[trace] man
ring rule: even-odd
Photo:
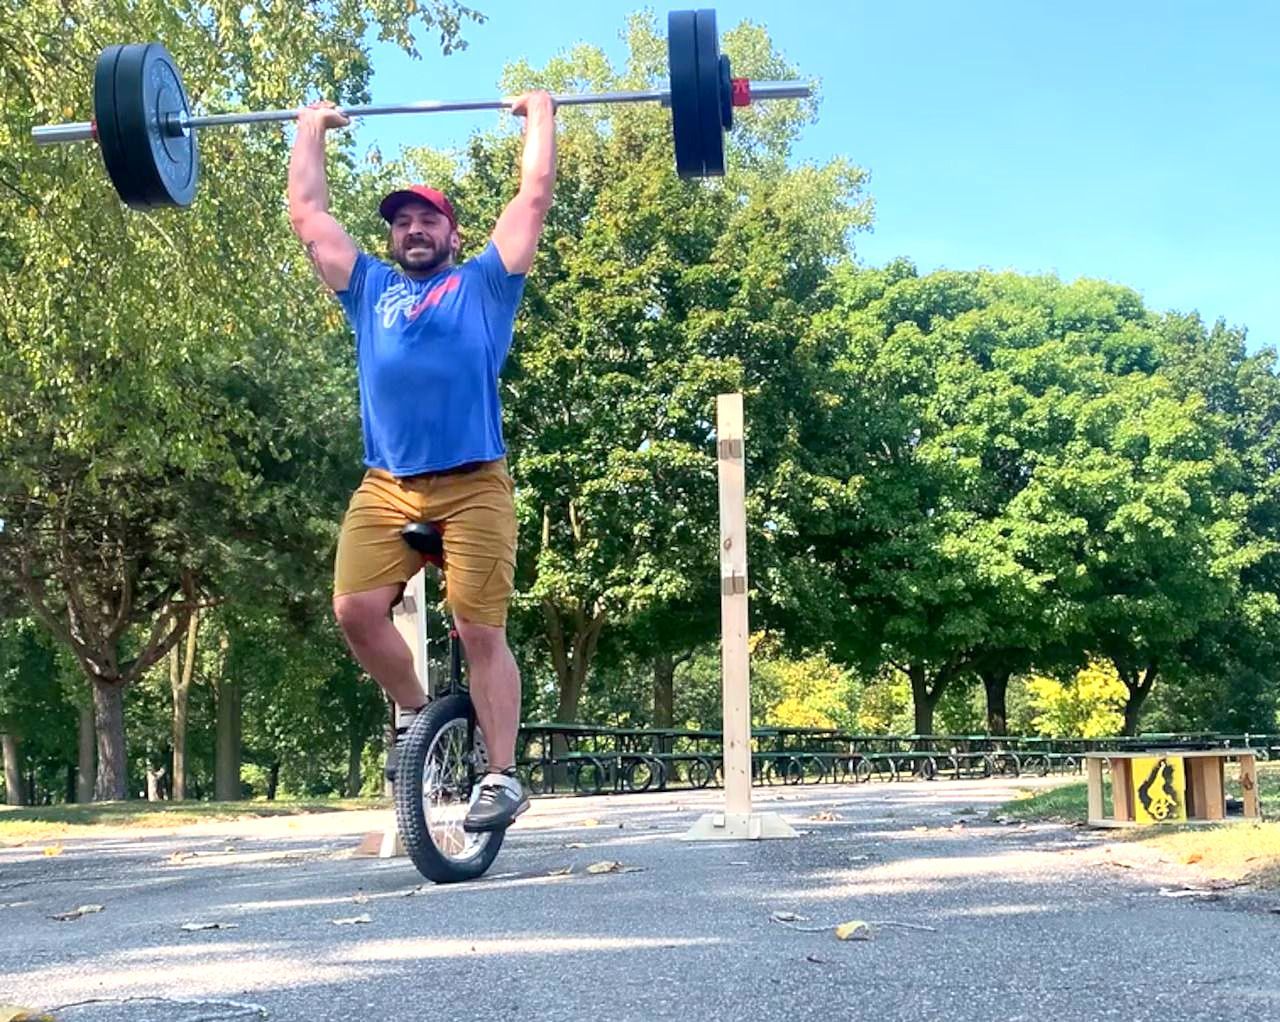
[[[482,253],[458,265],[459,235],[454,209],[444,194],[419,184],[385,196],[378,210],[390,226],[390,255],[399,269],[360,251],[329,211],[325,158],[325,133],[350,122],[332,103],[318,103],[300,111],[287,181],[291,221],[321,280],[336,294],[355,332],[366,471],[344,515],[335,562],[333,612],[357,661],[401,708],[396,731],[402,735],[427,700],[413,667],[411,652],[390,621],[389,610],[421,562],[401,539],[401,528],[410,521],[444,522],[446,597],[467,657],[472,697],[491,765],[463,825],[472,832],[506,828],[530,804],[513,768],[520,708],[520,678],[504,633],[516,554],[516,519],[502,433],[498,378],[510,347],[515,313],[551,201],[555,174],[554,102],[546,92],[521,96],[511,110],[526,119],[520,189],[501,215]]]

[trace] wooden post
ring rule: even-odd
[[[1242,753],[1238,756],[1239,772],[1243,798],[1243,813],[1246,818],[1261,818],[1261,808],[1257,782],[1255,755],[1251,753]]]
[[[747,566],[744,437],[742,394],[719,395],[717,405],[722,646],[723,766],[727,813],[751,813],[751,728],[749,680]]]
[[[1135,819],[1132,804],[1132,773],[1130,761],[1126,758],[1113,758],[1110,762],[1113,814],[1114,820],[1131,822]]]
[[[425,586],[425,571],[421,570],[407,582],[402,600],[393,610],[392,616],[394,625],[411,650],[415,672],[429,696],[435,694],[431,691],[428,669]]]
[[[1089,823],[1093,824],[1104,819],[1103,782],[1102,761],[1097,758],[1086,758],[1087,778],[1087,800],[1088,804],[1087,817]]]
[[[745,500],[746,493],[743,402],[741,393],[719,395],[717,401],[717,439],[720,528],[720,573],[722,636],[723,763],[725,790],[725,812],[705,815],[685,836],[689,840],[734,838],[793,837],[798,835],[775,813],[753,813],[751,806],[751,722],[749,668],[749,610]]]
[[[412,654],[415,672],[429,697],[434,694],[431,688],[428,664],[425,588],[425,570],[420,570],[406,584],[402,600],[392,611],[393,624],[409,647]],[[376,854],[381,858],[402,857],[405,853],[394,816],[384,831],[367,834],[357,854]],[[398,720],[399,706],[393,708],[393,721]]]

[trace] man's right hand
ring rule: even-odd
[[[309,125],[316,125],[322,132],[330,129],[346,127],[350,124],[350,120],[336,104],[327,100],[319,100],[299,110],[297,119],[300,128]]]

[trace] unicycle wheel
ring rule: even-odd
[[[398,753],[394,797],[397,823],[406,851],[419,872],[436,883],[452,883],[478,878],[489,868],[501,847],[505,831],[470,834],[463,830],[463,820],[475,796],[487,765],[487,754],[469,696],[457,692],[438,699],[419,714],[404,737]]]

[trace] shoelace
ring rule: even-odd
[[[478,798],[478,803],[492,803],[498,801],[502,793],[509,790],[503,785],[495,783],[491,783],[482,785],[480,794]]]

